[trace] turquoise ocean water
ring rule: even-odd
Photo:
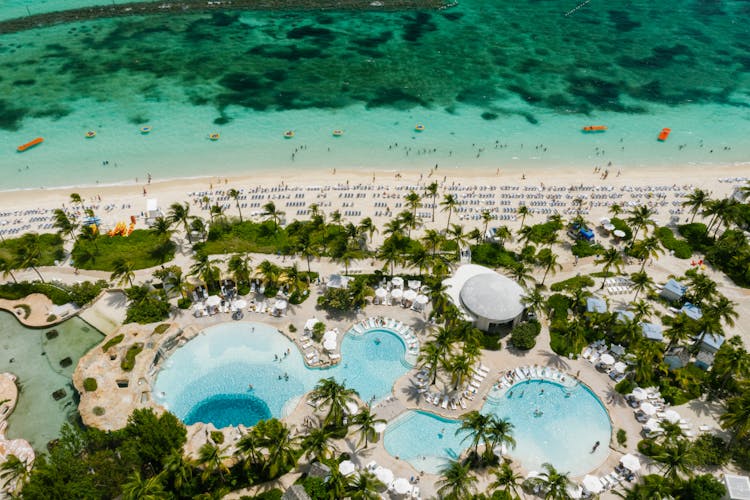
[[[135,181],[150,171],[155,179],[338,167],[369,170],[441,167],[447,169],[539,168],[560,165],[590,168],[610,162],[617,168],[639,168],[680,163],[699,168],[721,163],[743,163],[750,158],[750,27],[750,3],[737,0],[718,2],[688,1],[667,5],[639,0],[612,3],[594,0],[570,16],[564,16],[577,2],[554,0],[519,2],[462,1],[455,9],[425,12],[218,12],[202,15],[133,17],[79,22],[0,36],[0,189]],[[88,0],[32,2],[13,0],[0,4],[0,20],[24,14],[27,4],[33,12],[95,4]],[[40,135],[45,144],[19,155],[14,148]],[[580,127],[593,124],[608,125],[606,134],[584,135]],[[663,126],[674,131],[664,144],[655,140]],[[138,133],[143,124],[154,127],[149,136]],[[220,141],[208,141],[211,132],[221,133]],[[88,129],[98,132],[94,139],[83,138]],[[283,139],[285,130],[294,130],[294,139]],[[332,137],[333,129],[344,129],[343,137]],[[425,132],[414,132],[417,123],[424,124]]]

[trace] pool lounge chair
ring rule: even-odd
[[[444,396],[444,397],[440,406],[441,406],[442,409],[447,409],[448,404],[449,400],[448,396]]]
[[[452,410],[456,410],[457,408],[457,406],[455,400],[451,399],[449,404]]]
[[[411,498],[414,499],[420,499],[420,490],[418,486],[414,486],[411,492]]]
[[[440,396],[439,394],[435,394],[434,396],[433,394],[432,404],[437,407],[440,405]]]
[[[332,360],[337,360],[341,358],[341,356],[342,355],[338,354],[333,353],[335,354],[330,354],[329,357]]]
[[[460,398],[459,400],[459,404],[463,410],[467,408],[467,405],[463,398]]]

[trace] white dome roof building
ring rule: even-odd
[[[488,268],[472,264],[467,264],[458,268],[452,277],[445,280],[446,292],[453,302],[464,314],[467,320],[471,321],[477,329],[489,332],[501,331],[517,324],[520,320],[524,310],[522,302],[524,291],[515,281]]]

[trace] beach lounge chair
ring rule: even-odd
[[[440,396],[439,394],[435,394],[433,395],[432,404],[437,407],[440,405]]]
[[[476,389],[479,389],[481,387],[480,384],[473,380],[468,384],[472,387]]]
[[[457,406],[455,400],[451,399],[450,402],[450,406],[452,410],[456,410],[457,408]]]
[[[467,408],[467,405],[463,398],[460,398],[459,400],[459,404],[463,410]]]
[[[330,354],[329,357],[332,360],[337,360],[341,358],[341,356],[342,355],[338,354],[333,353],[335,354]]]
[[[414,499],[420,499],[420,489],[418,486],[414,486],[411,492],[411,498]]]
[[[448,404],[449,400],[448,396],[444,396],[444,397],[440,406],[441,406],[442,409],[447,409]]]
[[[312,360],[317,354],[317,353],[314,349],[313,351],[308,352],[305,356],[307,360]]]

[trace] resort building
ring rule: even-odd
[[[681,284],[677,281],[673,279],[669,279],[665,284],[662,289],[660,293],[661,297],[671,302],[678,301],[682,299],[686,291],[686,287]]]
[[[592,312],[603,314],[608,311],[608,307],[606,301],[602,298],[595,296],[586,298],[586,304],[587,312],[594,313]]]
[[[505,331],[519,322],[524,310],[522,302],[524,291],[516,282],[492,270],[482,266],[470,264],[460,266],[451,278],[446,279],[443,283],[446,287],[446,292],[452,301],[464,314],[465,318],[473,323],[476,328],[488,332],[498,332]]]
[[[729,474],[724,474],[724,482],[727,492],[727,494],[722,498],[725,500],[750,500],[750,479],[746,476],[733,475]]]
[[[695,365],[705,370],[709,369],[713,363],[715,355],[725,340],[725,337],[721,335],[707,333],[699,340],[698,351],[696,358]]]
[[[644,337],[650,340],[661,341],[664,339],[662,326],[654,323],[648,323],[644,322],[640,324],[642,331]]]

